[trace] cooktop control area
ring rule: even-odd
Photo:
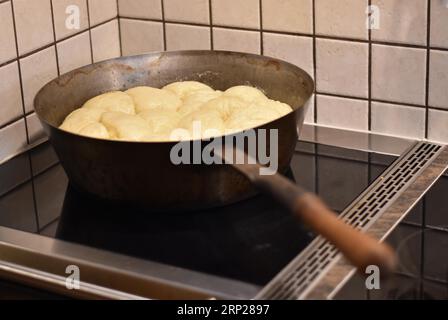
[[[112,252],[263,287],[267,284],[290,262],[302,252],[315,237],[311,231],[268,196],[258,196],[230,206],[193,212],[153,213],[150,208],[140,209],[105,202],[78,192],[68,182],[66,175],[50,145],[45,143],[9,161],[0,166],[0,226],[23,231]],[[439,297],[447,287],[448,257],[441,257],[448,247],[448,218],[447,207],[448,177],[443,177],[431,191],[405,219],[389,238],[399,254],[402,265],[396,277],[383,288],[374,292],[366,290],[362,279],[355,277],[347,284],[336,298],[351,298],[360,299],[422,297],[430,296]],[[337,212],[341,212],[351,203],[395,161],[396,157],[299,141],[287,177],[323,198],[330,207]],[[407,286],[402,279],[413,281],[415,290],[410,293],[403,288]],[[437,264],[433,261],[442,258],[446,263]]]

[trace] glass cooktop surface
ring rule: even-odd
[[[144,210],[114,205],[86,196],[72,188],[49,143],[45,143],[0,166],[0,226],[11,228],[118,253],[262,286],[266,284],[310,243],[315,235],[268,196],[261,195],[230,206],[194,212],[161,214],[153,213],[150,208]],[[394,161],[395,157],[304,142],[298,142],[288,174],[289,178],[322,197],[332,209],[340,213],[360,194]]]

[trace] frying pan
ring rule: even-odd
[[[304,118],[314,87],[313,81],[308,74],[298,67],[283,61],[257,55],[217,51],[180,51],[156,53],[113,59],[84,67],[63,75],[44,86],[37,95],[34,102],[36,112],[73,186],[79,190],[104,199],[149,207],[155,211],[188,211],[229,204],[251,196],[260,190],[273,196],[306,224],[337,246],[363,274],[367,266],[376,265],[382,269],[384,274],[394,269],[395,257],[389,247],[345,224],[314,195],[298,187],[279,174],[268,176],[259,174],[261,166],[257,164],[174,165],[170,158],[170,152],[176,142],[133,142],[100,140],[63,131],[58,128],[68,114],[81,106],[89,99],[105,92],[145,85],[159,88],[176,81],[190,80],[203,82],[217,90],[224,90],[237,85],[251,85],[262,89],[269,98],[289,104],[293,111],[279,119],[255,128],[258,137],[261,129],[278,129],[278,172],[283,172],[288,168]],[[208,141],[197,141],[203,149]],[[268,138],[268,149],[271,142]]]

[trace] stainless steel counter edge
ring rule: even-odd
[[[126,299],[132,296],[136,297],[156,299],[171,299],[175,298],[186,299],[233,299],[253,297],[261,288],[246,283],[218,277],[158,263],[147,261],[50,238],[33,234],[0,227],[0,276],[70,296],[97,298],[107,298]],[[81,290],[67,290],[65,284],[65,279],[70,275],[66,273],[67,266],[77,266],[80,271]]]

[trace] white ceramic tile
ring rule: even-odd
[[[433,107],[443,108],[448,109],[448,52],[442,51],[438,51],[432,50],[430,57],[430,68],[429,91],[429,105]]]
[[[242,52],[260,54],[260,33],[258,32],[236,30],[219,28],[213,28],[214,50],[222,50]]]
[[[229,26],[249,28],[260,28],[259,0],[212,0],[212,11],[213,23],[214,25]]]
[[[315,102],[314,94],[313,94],[308,103],[309,103],[308,110],[305,116],[305,120],[304,122],[308,124],[313,124],[315,123],[314,119],[315,109],[315,105],[314,100]]]
[[[361,39],[368,39],[368,30],[366,24],[366,11],[368,4],[368,0],[316,0],[315,4],[316,16],[316,34],[329,36],[346,37]]]
[[[208,27],[191,26],[178,24],[166,24],[166,36],[167,50],[173,51],[176,50],[191,50],[195,49],[200,50],[208,50],[211,48],[210,35],[210,28]]]
[[[21,94],[18,65],[16,61],[0,68],[0,97],[2,97],[2,103],[0,107],[0,127],[7,123],[17,118],[23,114]]]
[[[368,130],[368,101],[341,98],[337,97],[318,95],[317,98],[317,123],[323,125],[347,129],[360,130]]]
[[[311,37],[296,36],[273,33],[263,33],[264,55],[284,60],[294,64],[300,67],[310,74],[313,78],[313,41]]]
[[[7,61],[17,57],[15,40],[13,22],[11,6],[11,2],[8,2],[0,4],[0,57],[0,64]]]
[[[114,20],[105,24],[92,29],[91,32],[92,42],[92,46],[94,62],[105,60],[113,58],[120,56],[120,50],[118,20]]]
[[[169,21],[189,22],[196,23],[209,24],[210,20],[209,0],[164,0],[164,5],[165,19]],[[243,1],[246,2],[247,0]]]
[[[14,154],[20,153],[27,144],[26,134],[25,123],[23,119],[22,119],[4,128],[0,129],[0,161]]]
[[[117,0],[89,0],[89,5],[90,25],[93,26],[111,19],[118,16]]]
[[[446,7],[446,1],[439,1],[431,1],[431,35],[430,40],[431,46],[435,47],[439,47],[448,48],[448,7]]]
[[[163,28],[162,23],[156,22],[132,20],[128,19],[120,19],[121,29],[121,36],[123,55],[134,55],[146,53],[154,51],[162,51],[164,46],[163,41]]]
[[[426,50],[378,45],[373,45],[372,52],[372,95],[374,99],[381,100],[422,105],[425,104],[426,61]]]
[[[79,33],[88,28],[87,0],[52,0],[55,31],[57,40],[61,39],[73,34]],[[80,19],[77,21],[78,17]]]
[[[368,98],[368,45],[364,43],[349,42],[336,40],[318,39],[317,44],[316,61],[317,65],[316,72],[316,81],[318,92]]]
[[[45,137],[45,133],[41,124],[35,112],[31,114],[26,117],[27,124],[29,141],[31,143],[33,143]]]
[[[120,17],[144,18],[151,19],[162,19],[162,9],[161,0],[119,0],[119,11]]]
[[[372,0],[372,5],[379,7],[380,17],[380,24],[378,29],[372,29],[372,40],[403,43],[421,45],[425,45],[427,38],[427,0]]]
[[[14,11],[16,26],[18,46],[20,56],[42,47],[54,41],[51,11],[51,5],[50,0],[35,0],[31,1],[27,0],[14,0]]]
[[[425,109],[423,108],[412,107],[401,105],[397,105],[374,102],[372,102],[371,110],[372,114],[371,125],[373,132],[390,135],[411,138],[424,138],[425,132]]]
[[[262,5],[263,29],[279,31],[304,33],[311,34],[313,30],[312,23],[312,0],[262,0]]]
[[[40,89],[47,83],[58,76],[56,60],[55,47],[51,46],[32,55],[22,59],[20,61],[24,94],[25,108],[27,113],[34,109],[33,102],[35,96]]]
[[[448,111],[434,110],[430,108],[428,118],[428,139],[432,141],[448,144]]]
[[[88,31],[81,34],[66,40],[57,44],[57,50],[59,65],[60,73],[63,74],[78,68],[92,63],[91,54],[90,39]]]

